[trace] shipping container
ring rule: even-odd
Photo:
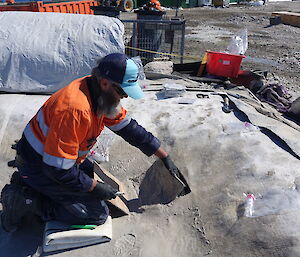
[[[41,1],[33,2],[19,3],[3,5],[0,5],[0,11],[15,11],[48,12],[71,13],[76,14],[94,14],[94,11],[89,7],[94,6],[98,6],[100,2],[91,0],[84,0],[86,1],[58,2],[45,2]]]

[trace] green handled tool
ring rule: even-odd
[[[96,228],[98,226],[96,225],[71,225],[70,228],[75,229],[90,229],[91,230]]]

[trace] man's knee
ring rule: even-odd
[[[109,211],[105,201],[94,201],[85,203],[61,204],[56,209],[56,215],[55,219],[65,222],[75,224],[91,224],[100,225],[104,223],[109,215]]]
[[[82,219],[88,219],[88,211],[85,205],[80,203],[74,203],[76,204],[64,205],[63,208],[65,209],[71,214],[77,218]]]

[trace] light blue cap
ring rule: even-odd
[[[134,99],[140,99],[144,97],[144,94],[138,82],[138,74],[139,76],[138,68],[134,61],[130,59],[127,59],[126,62],[126,68],[125,73],[123,79],[123,83],[122,81],[121,86],[125,93],[130,97]]]

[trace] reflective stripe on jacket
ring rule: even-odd
[[[24,131],[25,137],[34,150],[43,157],[43,162],[51,166],[61,169],[69,169],[76,163],[81,163],[86,157],[89,151],[95,143],[97,138],[105,126],[116,132],[127,126],[131,120],[127,115],[127,112],[122,106],[116,116],[112,118],[103,116],[99,117],[93,112],[90,94],[88,89],[86,77],[82,77],[74,81],[64,88],[53,94],[44,104],[27,125]]]

